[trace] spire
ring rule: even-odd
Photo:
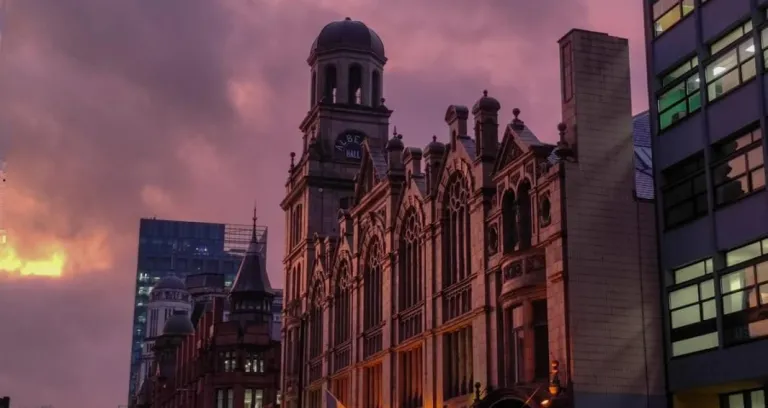
[[[257,213],[257,203],[255,200],[254,205],[252,222],[253,220],[252,235],[252,243],[257,241],[257,235],[256,231],[257,227],[257,218],[258,220]]]
[[[259,239],[257,232],[257,210],[254,204],[252,238],[250,243],[231,288],[230,293],[264,293],[271,294],[272,290],[266,270],[262,251],[263,246]]]

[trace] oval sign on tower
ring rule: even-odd
[[[347,131],[340,134],[336,139],[334,146],[337,157],[348,160],[359,161],[362,157],[362,144],[365,139],[365,135],[359,132]]]

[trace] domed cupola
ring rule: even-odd
[[[348,51],[366,53],[376,57],[383,64],[386,60],[383,43],[378,34],[362,22],[353,20],[348,17],[343,20],[329,23],[323,28],[313,43],[310,53],[309,60],[311,61],[323,54],[338,51]]]
[[[186,311],[174,311],[174,312],[165,323],[162,334],[166,336],[186,336],[194,333],[195,329]]]
[[[349,17],[343,20],[329,23],[321,30],[312,45],[307,62],[312,68],[310,104],[313,108],[317,105],[343,105],[348,108],[353,107],[369,112],[373,108],[378,108],[383,104],[382,99],[383,68],[387,61],[382,40],[375,32],[362,22],[353,20]]]

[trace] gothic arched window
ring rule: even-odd
[[[452,174],[444,193],[443,200],[444,209],[442,224],[443,258],[442,257],[444,275],[443,280],[444,287],[460,282],[470,275],[471,265],[469,197],[469,187],[465,177],[457,171]]]
[[[310,358],[318,357],[322,354],[323,348],[323,305],[324,290],[322,281],[317,280],[313,287],[310,306],[309,309],[309,352]]]
[[[379,240],[373,237],[368,245],[365,258],[363,279],[364,291],[364,310],[363,329],[367,330],[376,326],[380,323],[383,317],[382,308],[383,299],[382,292],[382,276],[381,259],[382,253]]]
[[[400,236],[399,261],[399,280],[398,284],[399,290],[399,307],[400,311],[410,308],[422,300],[423,288],[423,265],[422,248],[420,236],[420,229],[415,210],[410,209],[404,219]]]
[[[533,217],[532,210],[532,203],[530,193],[531,189],[531,185],[529,181],[525,179],[520,185],[518,189],[518,201],[519,221],[518,225],[520,248],[523,249],[530,247],[532,238],[532,231],[533,227],[532,222]]]
[[[349,282],[350,282],[350,272],[348,263],[345,260],[341,265],[335,280],[333,309],[334,311],[334,345],[339,345],[348,341],[351,337],[351,306]]]
[[[514,251],[518,239],[517,226],[517,205],[514,192],[512,189],[508,189],[504,194],[502,198],[502,223],[503,245],[503,252],[508,253]]]

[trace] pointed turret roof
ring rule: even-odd
[[[266,270],[262,254],[262,245],[259,241],[256,230],[256,224],[257,220],[256,211],[254,207],[253,228],[253,232],[251,241],[244,257],[232,286],[230,293],[252,293],[257,292],[273,294],[273,292]]]

